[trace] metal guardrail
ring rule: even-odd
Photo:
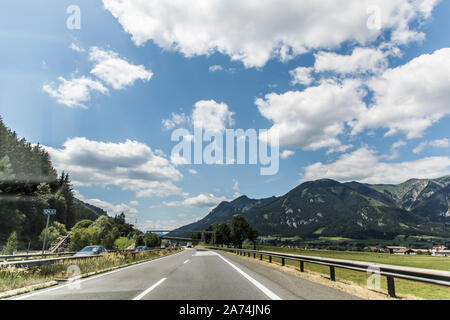
[[[49,257],[68,256],[73,255],[77,252],[61,252],[59,253],[50,253],[44,254],[40,253],[32,254],[9,255],[4,255],[0,256],[0,261],[14,260],[18,260],[22,259],[22,260],[30,258],[45,257]]]
[[[0,262],[0,268],[11,267],[20,268],[24,268],[35,267],[44,265],[53,264],[61,261],[86,259],[97,258],[104,256],[105,255],[83,256],[73,256],[75,253],[65,253],[68,254],[72,254],[72,256],[66,257],[61,257],[45,259],[40,259],[16,261],[12,261]],[[168,248],[164,249],[158,248],[152,248],[145,251],[136,252],[135,250],[115,250],[107,251],[106,254],[111,253],[120,253],[134,255],[144,252],[162,250],[171,250],[175,248]],[[52,255],[51,253],[47,255]],[[39,257],[43,255],[38,255]]]
[[[368,273],[369,274],[376,274],[382,276],[386,276],[387,282],[388,293],[391,297],[395,297],[395,283],[394,279],[396,278],[427,283],[450,287],[450,272],[446,271],[427,269],[373,263],[349,260],[337,259],[281,253],[275,252],[230,248],[212,247],[208,247],[208,249],[227,251],[240,255],[248,255],[250,258],[252,254],[255,259],[259,256],[262,261],[264,256],[269,256],[269,263],[272,263],[272,257],[280,258],[283,267],[286,260],[299,261],[300,272],[304,272],[304,264],[305,262],[327,266],[330,268],[330,280],[335,282],[335,268],[339,268]]]
[[[71,256],[69,257],[52,258],[46,259],[25,260],[19,261],[14,261],[4,262],[0,263],[0,268],[10,267],[19,268],[26,268],[35,267],[52,264],[62,261],[71,260],[85,259],[92,258],[97,258],[101,256],[79,256],[77,257]]]

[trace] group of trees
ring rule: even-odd
[[[40,145],[33,145],[24,139],[19,139],[16,133],[7,128],[0,119],[0,211],[1,215],[0,234],[0,242],[4,242],[15,231],[18,238],[24,241],[37,240],[45,224],[45,218],[42,213],[43,209],[49,208],[56,209],[58,213],[56,218],[58,222],[71,227],[75,222],[75,218],[73,206],[73,195],[69,177],[66,173],[62,172],[59,177],[53,167],[48,154]]]
[[[130,224],[126,222],[124,212],[112,218],[107,216],[101,216],[94,221],[86,219],[80,221],[76,223],[72,231],[69,249],[76,251],[81,249],[86,246],[102,244],[107,249],[125,249],[133,244],[140,245],[146,245],[149,247],[155,247],[159,245],[161,240],[155,234],[144,234],[140,231],[136,229]]]
[[[36,249],[43,245],[40,237],[46,222],[46,218],[42,213],[44,209],[56,209],[57,213],[53,218],[67,229],[72,228],[79,218],[86,216],[92,217],[97,215],[89,208],[74,202],[75,200],[69,176],[63,171],[59,176],[52,165],[49,154],[38,144],[33,145],[24,139],[19,139],[16,133],[6,127],[0,117],[0,242],[0,246],[6,243],[8,238],[15,232],[19,243],[26,245],[31,241],[32,248]]]
[[[7,128],[0,117],[0,247],[9,252],[21,247],[26,249],[30,243],[33,250],[42,248],[46,222],[46,218],[43,214],[43,209],[56,209],[56,215],[51,217],[52,222],[48,229],[47,243],[50,244],[60,237],[68,234],[68,230],[72,230],[70,248],[77,251],[86,245],[101,244],[110,249],[123,246],[130,242],[134,243],[143,234],[125,221],[125,217],[123,213],[113,218],[107,216],[106,212],[101,209],[82,202],[74,197],[69,175],[63,171],[59,176],[53,166],[49,154],[39,144],[34,145],[23,139],[19,139],[16,133]],[[145,241],[151,243],[155,241],[147,237]]]
[[[143,234],[138,234],[136,238],[136,246],[146,246],[149,248],[156,247],[160,247],[161,243],[161,239],[160,237],[153,233],[147,233]]]
[[[215,244],[223,246],[224,245],[230,246],[231,245],[238,248],[242,248],[242,243],[247,240],[253,243],[254,248],[256,248],[256,241],[259,235],[258,230],[250,226],[249,224],[243,215],[238,214],[233,216],[231,223],[231,229],[227,223],[223,222],[214,226],[210,226],[204,230],[215,233],[205,233],[205,242],[208,244],[212,244],[214,240],[213,238],[215,234]],[[198,239],[199,235],[193,235]]]

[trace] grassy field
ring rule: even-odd
[[[383,253],[356,252],[350,251],[311,250],[293,249],[269,246],[258,246],[257,250],[261,250],[312,256],[361,261],[395,265],[450,271],[450,258],[446,257],[434,257],[426,255],[391,255]],[[440,299],[450,300],[450,288],[436,285],[422,283],[399,279],[395,279],[397,296],[412,295],[424,299]],[[337,281],[342,280],[350,281],[361,286],[366,286],[369,275],[364,273],[341,269],[336,269],[336,277]],[[322,266],[305,262],[305,270],[329,275],[329,267]],[[383,276],[381,283],[381,289],[386,291],[386,280]],[[298,267],[298,262],[286,260],[287,265]],[[281,259],[272,259],[276,263],[281,263]],[[251,248],[250,245],[244,248]]]
[[[422,248],[420,249],[430,248],[434,246],[450,244],[450,238],[446,238],[433,236],[425,236],[427,235],[415,236],[399,235],[393,239],[355,239],[339,237],[320,237],[313,239],[303,239],[299,237],[287,237],[265,236],[260,237],[259,239],[268,242],[267,245],[275,246],[288,245],[292,245],[307,246],[311,248],[319,248],[324,249],[336,246],[349,249],[358,247],[362,248],[366,246],[376,246],[381,247],[387,245],[392,245],[405,246],[411,248]]]
[[[60,278],[64,279],[74,275],[67,274],[68,266],[77,266],[80,270],[81,274],[86,274],[91,273],[140,262],[149,261],[167,255],[178,252],[180,250],[174,251],[159,250],[153,251],[141,252],[134,255],[126,255],[119,253],[106,254],[96,258],[65,261],[55,264],[32,268],[8,268],[0,269],[0,292],[12,290],[51,281]]]

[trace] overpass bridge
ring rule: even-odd
[[[205,234],[212,234],[213,236],[213,244],[215,244],[216,237],[216,233],[215,231],[195,230],[148,230],[147,233],[185,233],[196,234],[201,233],[201,239],[193,239],[193,238],[169,236],[165,235],[160,236],[161,239],[169,240],[182,241],[196,241],[201,240],[202,242],[205,238]]]
[[[164,240],[168,240],[181,241],[191,242],[196,240],[198,239],[186,238],[180,237],[164,236],[159,237]]]

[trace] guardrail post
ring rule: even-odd
[[[304,262],[302,261],[300,261],[300,272],[304,272]]]
[[[285,258],[282,258],[282,266],[285,266]]]
[[[272,256],[269,256],[269,263],[272,263]]]
[[[330,266],[330,280],[332,281],[336,281],[335,276],[335,270],[334,266]]]
[[[396,296],[395,291],[395,285],[394,278],[391,276],[387,276],[387,283],[388,293],[390,297],[394,297]]]
[[[254,259],[256,259],[256,253],[254,253],[253,256]]]
[[[263,255],[261,253],[260,258],[261,262],[263,259]]]
[[[248,253],[248,257],[251,257],[251,253],[249,251]]]

